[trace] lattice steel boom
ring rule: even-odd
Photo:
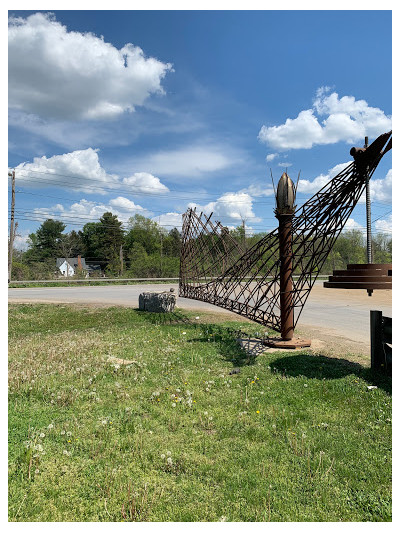
[[[214,224],[211,220],[211,215],[197,214],[196,209],[189,209],[183,216],[179,296],[204,301],[224,308],[279,331],[281,326],[280,292],[280,261],[278,229],[271,232],[249,249],[244,251],[220,221]],[[352,148],[351,153],[355,160],[351,163],[295,212],[292,225],[291,245],[293,252],[291,302],[295,315],[295,326],[314,283],[332,247],[356,205],[365,187],[366,177],[370,179],[384,154],[391,149],[392,136],[390,132],[380,136],[366,149]]]

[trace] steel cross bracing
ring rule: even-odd
[[[280,265],[278,228],[271,232],[245,252],[221,222],[212,223],[211,215],[197,214],[196,209],[189,209],[183,216],[179,292],[180,296],[210,303],[246,317],[256,322],[279,331],[281,326],[279,269]],[[293,277],[292,301],[296,324],[314,283],[334,243],[342,230],[364,190],[367,177],[371,177],[384,154],[391,149],[391,132],[382,135],[364,151],[355,157],[355,161],[351,163],[295,212],[292,235],[293,267],[292,273]]]

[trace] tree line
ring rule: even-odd
[[[156,222],[138,214],[128,220],[126,230],[117,216],[105,211],[98,221],[85,224],[81,230],[65,233],[66,224],[58,220],[48,219],[42,223],[36,232],[29,234],[27,251],[14,250],[12,280],[51,279],[57,276],[56,269],[56,258],[76,257],[80,255],[87,263],[100,265],[102,273],[108,277],[178,277],[181,245],[181,235],[177,228],[168,231]],[[338,238],[325,263],[321,274],[329,274],[334,270],[345,269],[348,263],[366,263],[366,246],[363,233],[357,229],[342,233]],[[382,233],[373,236],[373,258],[375,263],[390,263],[392,259],[392,238]],[[249,236],[245,234],[243,226],[230,230],[231,236],[243,247],[249,249],[266,235],[263,232]]]

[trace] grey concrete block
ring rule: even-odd
[[[170,312],[174,311],[175,306],[176,302],[176,295],[170,292],[163,292],[159,293],[155,292],[144,292],[139,295],[139,310],[147,311],[152,312]]]

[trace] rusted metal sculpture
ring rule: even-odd
[[[348,264],[346,270],[334,270],[333,275],[329,276],[329,280],[323,283],[325,288],[346,289],[366,289],[369,296],[376,290],[392,290],[392,264],[368,264]]]
[[[180,296],[210,303],[246,317],[258,323],[284,333],[286,326],[282,330],[282,309],[285,308],[284,324],[288,319],[286,314],[292,312],[294,329],[313,285],[332,247],[356,205],[365,187],[366,177],[370,179],[384,154],[391,149],[391,132],[379,136],[367,149],[354,149],[354,162],[352,162],[294,213],[290,214],[291,222],[291,254],[291,264],[285,267],[290,273],[288,282],[281,277],[281,266],[285,263],[282,239],[285,228],[272,231],[245,252],[228,231],[218,222],[214,224],[211,220],[211,215],[197,214],[196,209],[189,209],[183,216],[179,293]]]

